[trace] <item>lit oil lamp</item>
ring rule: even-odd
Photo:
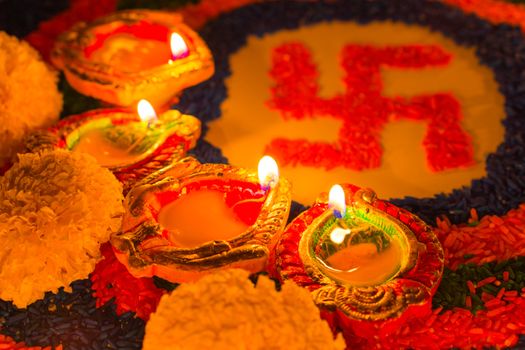
[[[291,200],[290,183],[285,179],[279,178],[275,161],[263,160],[258,173],[224,164],[202,164],[192,158],[187,158],[150,175],[129,192],[125,201],[126,212],[121,229],[111,240],[117,257],[135,277],[157,276],[173,282],[185,282],[194,280],[207,273],[216,269],[235,267],[243,268],[251,272],[257,272],[265,269],[268,256],[275,243],[275,238],[283,229],[288,218]],[[265,169],[266,161],[270,166]]]
[[[148,101],[142,100],[138,103],[137,112],[132,112],[122,109],[104,109],[92,111],[63,119],[57,124],[49,129],[35,133],[27,140],[26,145],[29,150],[34,151],[44,148],[56,147],[69,149],[74,152],[82,152],[87,153],[96,158],[99,164],[110,169],[124,185],[125,190],[129,189],[135,182],[168,164],[183,157],[188,149],[194,146],[200,134],[200,121],[193,116],[181,114],[178,110],[168,110],[157,117],[156,112]]]
[[[175,13],[141,10],[119,12],[99,19],[89,24],[80,23],[59,38],[51,55],[53,64],[63,71],[70,85],[82,93],[113,104],[123,106],[133,106],[143,97],[157,106],[164,106],[176,100],[176,95],[185,88],[199,83],[207,79],[213,74],[214,68],[212,56],[206,45],[198,35],[182,22],[182,17]]]
[[[328,202],[325,197],[321,198],[309,209],[297,217],[286,229],[280,238],[270,259],[271,273],[282,280],[290,279],[310,290],[316,304],[320,307],[326,318],[348,334],[369,337],[380,332],[388,333],[409,318],[423,316],[431,311],[431,299],[442,277],[444,262],[443,251],[439,242],[429,227],[414,215],[387,202],[377,199],[374,192],[349,185],[342,187],[337,185],[332,188]]]

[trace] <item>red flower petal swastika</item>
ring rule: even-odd
[[[348,45],[343,48],[341,63],[346,73],[343,80],[347,91],[330,98],[322,98],[318,96],[319,87],[317,82],[319,75],[308,48],[300,42],[285,43],[274,49],[270,74],[276,83],[271,89],[272,97],[268,104],[272,108],[280,111],[284,119],[300,119],[326,116],[343,121],[338,139],[332,143],[320,142],[302,139],[275,138],[267,147],[266,152],[277,157],[283,165],[301,165],[329,169],[340,166],[354,170],[362,170],[380,167],[382,154],[381,132],[385,124],[392,120],[407,119],[427,122],[427,131],[423,142],[429,166],[434,172],[473,165],[473,151],[470,137],[461,127],[461,108],[456,98],[447,93],[424,95],[409,98],[397,97],[391,98],[382,96],[383,85],[380,71],[382,66],[397,68],[421,68],[447,65],[452,57],[439,47],[431,45],[413,45],[378,47],[363,45]]]

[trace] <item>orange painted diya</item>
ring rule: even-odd
[[[81,22],[59,37],[51,54],[51,59],[54,65],[63,71],[70,85],[83,94],[94,97],[114,105],[125,106],[135,105],[140,99],[147,99],[155,106],[164,106],[175,101],[177,94],[186,88],[206,80],[213,74],[214,66],[210,51],[199,35],[183,23],[180,15],[168,12],[139,10],[131,10],[112,14],[88,24]]]
[[[313,206],[290,223],[280,238],[270,259],[271,273],[282,281],[290,280],[310,290],[315,302],[321,309],[324,317],[348,336],[372,337],[377,333],[387,334],[397,328],[408,319],[428,315],[431,311],[431,300],[441,279],[444,266],[444,257],[442,247],[431,229],[421,220],[407,211],[377,198],[373,191],[350,185],[344,185],[347,206],[339,217],[334,214],[338,211],[330,207],[325,197],[319,198]]]
[[[175,283],[192,281],[214,270],[228,268],[242,268],[254,273],[265,270],[269,253],[273,249],[277,235],[284,229],[289,213],[291,201],[290,183],[282,178],[269,187],[260,185],[257,172],[222,164],[202,164],[192,158],[186,158],[151,174],[129,192],[125,200],[125,213],[121,229],[111,240],[116,256],[135,277],[157,276]]]

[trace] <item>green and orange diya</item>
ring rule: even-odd
[[[387,334],[396,329],[408,319],[425,316],[431,313],[431,301],[443,274],[444,258],[442,247],[430,227],[416,216],[385,201],[378,199],[373,191],[350,185],[341,186],[335,185],[328,199],[324,196],[318,199],[315,204],[290,223],[278,241],[274,254],[271,258],[272,274],[282,281],[290,280],[310,290],[315,302],[321,309],[323,316],[337,329],[341,329],[346,336],[372,337],[378,333]]]
[[[61,148],[76,152],[81,152],[89,154],[95,158],[100,165],[111,170],[122,183],[126,192],[136,183],[153,172],[183,157],[190,148],[194,147],[200,134],[200,121],[193,116],[183,114],[176,110],[168,110],[161,113],[158,117],[152,106],[144,99],[138,105],[137,112],[122,108],[100,109],[65,118],[52,127],[35,133],[26,140],[26,148],[33,152],[49,148]]]

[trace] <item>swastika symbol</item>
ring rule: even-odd
[[[420,95],[409,98],[382,96],[381,66],[396,68],[423,68],[431,66],[444,66],[450,62],[451,56],[439,47],[432,45],[412,45],[377,47],[365,45],[345,45],[341,52],[341,64],[345,72],[344,78],[345,92],[329,98],[319,98],[318,71],[308,47],[298,42],[290,42],[275,48],[272,57],[272,68],[269,74],[276,83],[271,89],[272,98],[267,102],[271,108],[279,111],[284,119],[298,119],[324,117],[335,118],[343,122],[337,140],[331,143],[300,139],[275,138],[267,146],[266,152],[275,156],[284,165],[300,165],[330,169],[340,166],[354,170],[362,170],[380,167],[383,150],[381,144],[381,131],[386,123],[403,118],[428,122],[423,144],[430,170],[438,171],[473,165],[473,150],[470,136],[462,129],[460,121],[462,117],[460,105],[456,98],[448,93]]]

